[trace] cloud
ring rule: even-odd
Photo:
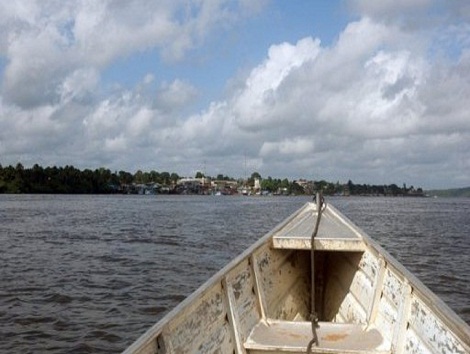
[[[428,40],[446,36],[448,41],[458,41],[462,38],[449,38],[450,32],[453,35],[464,32],[468,33],[468,22],[470,19],[470,3],[465,0],[446,1],[432,0],[387,0],[379,1],[357,0],[348,0],[347,3],[351,11],[361,17],[366,17],[371,19],[375,22],[386,24],[388,26],[398,26],[404,33],[419,37],[422,40]],[[439,41],[440,46],[446,41]]]
[[[266,61],[252,71],[246,81],[245,86],[232,103],[237,125],[242,130],[259,131],[273,131],[282,142],[282,134],[310,135],[326,131],[356,136],[372,135],[392,136],[406,130],[410,134],[415,114],[419,114],[420,106],[412,103],[417,88],[424,79],[427,72],[426,64],[422,59],[413,57],[409,51],[388,52],[381,49],[388,35],[383,26],[377,25],[368,20],[349,25],[332,48],[322,48],[319,41],[308,38],[301,40],[295,45],[283,44],[271,47]],[[393,130],[389,124],[398,120],[402,121]]]
[[[71,72],[66,76],[64,78],[63,82],[58,86],[56,91],[59,96],[61,104],[75,100],[81,101],[86,99],[94,93],[99,82],[99,78],[100,76],[98,72],[92,68],[83,68]]]
[[[416,48],[410,39],[398,50],[395,33],[400,30],[395,26],[389,26],[364,18],[359,21],[350,23],[332,46],[323,48],[318,40],[306,37],[295,44],[284,43],[271,46],[265,60],[251,71],[238,91],[223,104],[185,122],[181,132],[201,132],[201,141],[211,141],[218,147],[230,145],[227,141],[228,137],[255,161],[254,169],[285,175],[296,170],[296,176],[311,175],[313,165],[319,176],[333,179],[354,176],[373,183],[390,183],[403,180],[437,183],[437,175],[431,172],[439,166],[469,166],[461,152],[470,147],[468,142],[470,125],[467,117],[468,77],[468,58],[463,54],[457,62],[436,62],[420,48]],[[449,180],[462,182],[462,169],[457,169],[455,173],[447,171]],[[197,142],[197,133],[190,136],[186,133],[181,140]]]
[[[233,100],[233,104],[239,127],[246,129],[253,129],[266,128],[268,123],[272,124],[274,123],[281,124],[286,121],[282,118],[278,121],[273,121],[273,114],[269,108],[276,109],[275,104],[279,98],[277,94],[279,87],[286,78],[295,70],[317,56],[320,48],[320,41],[306,38],[293,45],[286,43],[271,46],[268,52],[268,57],[264,63],[253,69],[246,81],[244,87]]]
[[[177,111],[182,108],[194,101],[198,95],[198,91],[194,86],[179,79],[177,79],[170,83],[163,82],[158,90],[156,99],[154,104],[160,109],[166,111]]]
[[[260,156],[264,157],[272,154],[274,158],[278,158],[284,155],[290,158],[295,155],[299,156],[303,156],[314,152],[314,144],[311,139],[303,138],[299,137],[295,139],[286,139],[279,142],[274,143],[270,142],[264,142],[260,150]]]
[[[87,0],[65,3],[48,0],[43,1],[35,0],[24,4],[16,2],[0,5],[0,55],[7,58],[1,93],[5,101],[27,109],[60,101],[60,88],[68,78],[71,72],[80,71],[101,71],[114,61],[134,53],[156,48],[167,61],[181,60],[186,52],[201,44],[214,28],[227,27],[237,22],[240,17],[237,13],[238,6],[246,8],[245,4],[231,1],[164,1],[150,2],[142,0],[116,1],[91,1]]]
[[[353,10],[358,12],[362,16],[366,16],[377,19],[386,20],[401,18],[411,13],[421,15],[421,11],[427,9],[432,4],[433,0],[385,0],[379,1],[357,0],[350,0],[349,3]]]
[[[199,86],[183,77],[162,80],[157,73],[144,73],[134,86],[105,88],[101,80],[102,70],[118,58],[155,48],[168,63],[183,60],[186,53],[204,42],[215,31],[235,25],[241,11],[247,16],[261,10],[263,3],[203,2],[149,2],[135,0],[106,2],[80,1],[57,7],[53,1],[0,6],[0,55],[7,58],[0,93],[0,152],[3,159],[13,162],[72,165],[95,168],[101,166],[124,170],[151,169],[174,171],[183,174],[199,170],[207,163],[207,174],[243,175],[245,158],[249,171],[258,170],[263,176],[320,178],[363,183],[402,183],[427,186],[462,185],[469,184],[470,123],[468,119],[470,88],[470,28],[464,22],[466,2],[455,2],[456,6],[445,5],[446,20],[439,22],[439,31],[430,29],[426,14],[437,6],[432,0],[367,2],[358,0],[350,2],[360,18],[347,24],[332,44],[326,46],[317,38],[307,36],[291,43],[283,42],[267,46],[265,59],[230,81],[237,84],[224,96],[219,96],[198,112],[189,110],[201,94]],[[413,13],[421,14],[414,28],[410,22]]]

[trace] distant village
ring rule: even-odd
[[[255,178],[252,186],[242,181],[232,180],[212,180],[211,178],[201,177],[199,178],[181,178],[171,185],[163,185],[155,182],[145,183],[133,183],[129,185],[124,185],[120,186],[122,192],[129,194],[180,194],[187,195],[189,194],[204,195],[289,195],[289,187],[279,188],[275,191],[262,190],[260,180],[261,179]]]
[[[364,196],[400,196],[421,197],[425,196],[422,188],[407,187],[404,185],[400,188],[394,184],[386,186],[355,185],[350,181],[345,184],[335,183],[335,184],[324,181],[316,181],[303,179],[295,180],[291,182],[287,180],[277,180],[267,179],[266,181],[260,178],[251,178],[247,180],[236,180],[212,179],[209,177],[194,178],[181,178],[173,184],[169,185],[164,185],[157,183],[135,183],[120,186],[121,190],[118,192],[129,194],[143,194],[147,195],[158,194],[209,195],[233,195],[256,196],[278,196],[301,195],[312,195],[319,191],[326,195],[347,196],[355,195]],[[271,188],[274,184],[275,188]]]

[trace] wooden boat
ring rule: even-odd
[[[414,276],[366,234],[330,205],[322,208],[319,203],[308,203],[222,269],[130,346],[124,353],[156,353],[160,354],[199,353],[306,353],[308,348],[312,353],[345,353],[356,354],[411,353],[415,354],[434,353],[470,353],[470,327]],[[319,321],[312,324],[309,318],[312,312],[316,313]],[[312,346],[313,328],[317,339]],[[320,220],[317,232],[313,232],[318,219]],[[310,251],[313,239],[314,251]]]

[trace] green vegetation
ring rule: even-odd
[[[124,171],[112,172],[108,169],[102,168],[93,171],[88,169],[82,171],[71,166],[59,167],[48,167],[44,168],[36,164],[31,168],[24,168],[22,164],[18,163],[15,167],[11,166],[5,167],[0,166],[0,193],[42,193],[46,194],[50,193],[59,194],[101,194],[118,193],[123,185],[129,185],[133,183],[151,183],[170,184],[177,181],[180,177],[175,173],[163,172],[159,173],[155,171],[147,172],[138,171],[134,174]]]
[[[426,191],[426,194],[430,196],[447,197],[470,197],[470,187],[465,188],[448,189],[442,190],[432,190]]]
[[[177,186],[180,176],[176,173],[151,171],[145,172],[139,170],[133,174],[125,171],[113,172],[108,169],[102,168],[94,170],[86,169],[82,171],[72,166],[44,168],[36,164],[31,168],[25,168],[20,162],[15,167],[11,166],[5,167],[0,166],[0,193],[89,194],[134,193],[145,191],[149,189],[156,192],[210,194],[214,189],[212,182],[217,185],[215,190],[220,190],[220,184],[224,190],[229,184],[219,182],[231,182],[230,187],[231,194],[237,193],[236,187],[249,188],[252,194],[299,195],[305,194],[310,195],[320,190],[326,195],[356,195],[423,196],[422,188],[406,187],[406,184],[401,188],[394,184],[390,185],[379,185],[355,184],[351,181],[345,184],[328,182],[323,180],[319,181],[296,180],[291,182],[286,178],[281,179],[269,177],[263,179],[259,173],[255,172],[246,180],[241,179],[237,180],[221,174],[214,178],[205,175],[197,171],[195,178],[205,180],[196,186],[193,181],[190,189]],[[149,186],[140,190],[138,186]]]

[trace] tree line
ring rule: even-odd
[[[166,186],[175,186],[180,177],[177,173],[151,171],[145,172],[139,170],[133,174],[122,170],[113,172],[105,167],[93,170],[87,169],[81,170],[69,165],[62,167],[43,167],[36,164],[30,168],[26,168],[19,162],[17,165],[4,167],[0,164],[0,193],[65,194],[101,194],[122,193],[130,190],[124,186],[155,183]],[[345,184],[328,182],[323,180],[319,181],[292,180],[268,177],[263,179],[259,173],[255,171],[248,179],[236,179],[220,174],[215,177],[209,177],[197,171],[195,178],[200,178],[204,177],[208,180],[229,181],[237,181],[239,185],[254,188],[256,179],[260,181],[260,190],[274,194],[292,195],[313,194],[319,191],[326,195],[352,195],[423,196],[423,190],[412,186],[408,188],[404,185],[399,188],[396,184],[384,185],[354,184],[351,180]]]
[[[355,184],[350,180],[345,184],[338,182],[334,183],[323,180],[317,181],[290,181],[286,179],[273,179],[270,177],[263,179],[261,183],[261,188],[271,192],[280,191],[286,191],[286,194],[303,194],[312,195],[320,191],[325,195],[334,196],[334,195],[349,196],[424,196],[423,188],[406,187],[406,185],[400,187],[395,184],[385,185]]]
[[[109,169],[101,168],[93,170],[88,169],[82,170],[76,168],[72,166],[58,167],[54,166],[44,168],[36,164],[31,168],[24,168],[22,164],[18,163],[15,167],[11,166],[3,167],[0,164],[0,193],[30,193],[59,194],[104,194],[119,193],[121,186],[136,183],[156,183],[169,185],[176,182],[180,177],[175,173],[151,171],[149,172],[143,172],[139,170],[133,174],[125,171],[113,172]]]

